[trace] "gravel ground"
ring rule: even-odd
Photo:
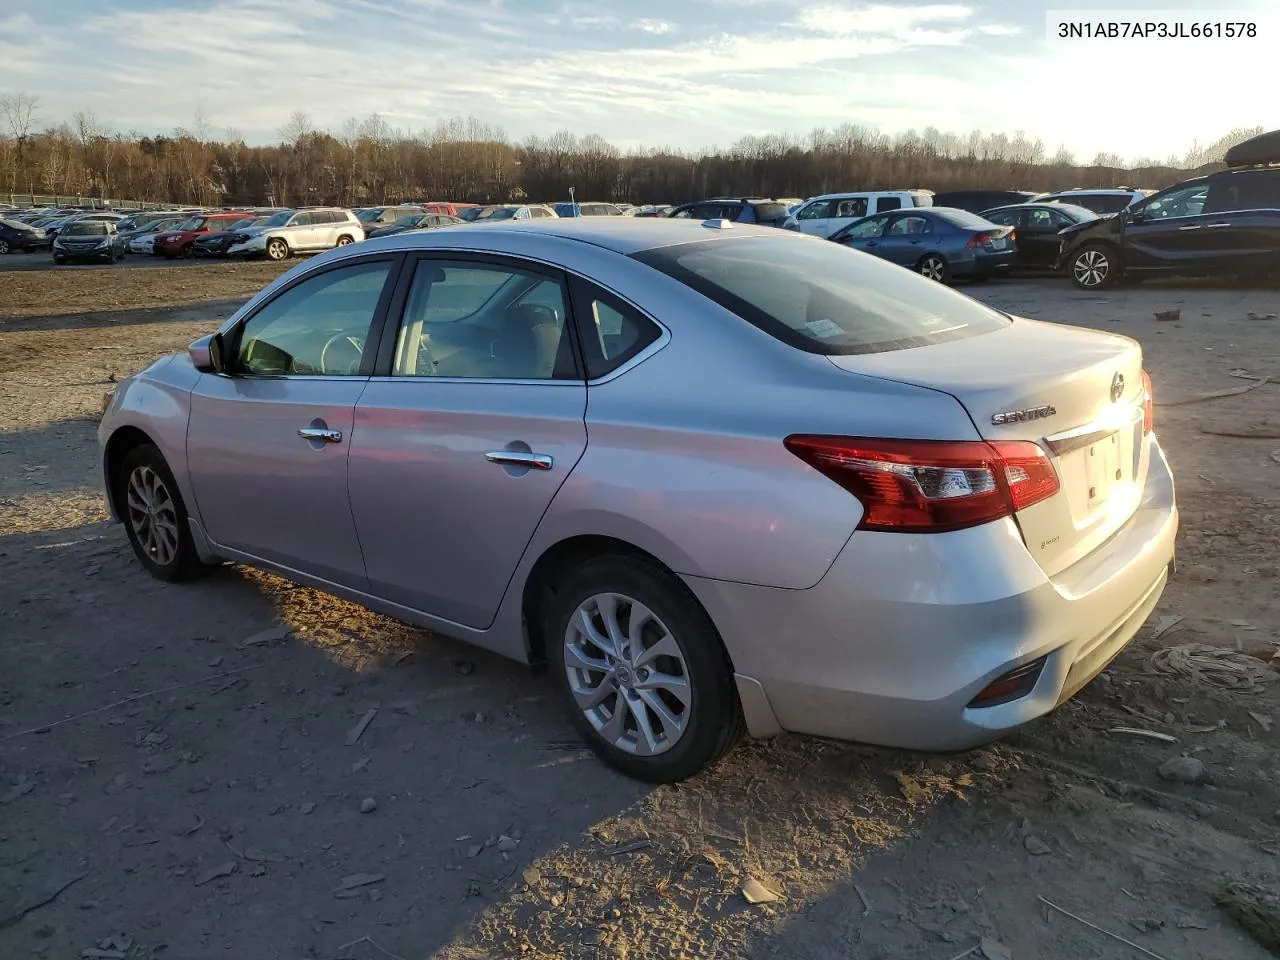
[[[1063,709],[1000,744],[976,752],[934,757],[793,737],[744,744],[714,771],[678,787],[646,788],[606,770],[576,743],[548,682],[515,665],[265,574],[234,566],[189,586],[165,586],[145,576],[102,508],[95,458],[96,411],[109,384],[207,331],[281,267],[221,265],[0,274],[0,842],[0,956],[167,958],[623,958],[628,957],[953,958],[988,937],[986,956],[1129,959],[1142,954],[1043,903],[1044,899],[1163,958],[1264,958],[1269,954],[1213,902],[1229,878],[1276,886],[1280,806],[1280,674],[1263,671],[1253,687],[1223,691],[1202,679],[1157,674],[1148,661],[1157,649],[1195,642],[1261,653],[1277,642],[1276,481],[1280,474],[1280,384],[1210,401],[1196,397],[1252,385],[1232,371],[1280,379],[1279,322],[1247,317],[1277,311],[1276,291],[1154,285],[1089,296],[1053,280],[988,284],[967,291],[1013,312],[1125,333],[1142,341],[1156,386],[1158,431],[1175,467],[1183,516],[1178,572],[1148,628],[1103,675]],[[775,903],[749,906],[739,891],[753,877],[781,894]],[[1174,743],[1109,730],[1137,727],[1176,738]],[[1179,756],[1194,783],[1166,779]],[[1178,322],[1154,320],[1165,309],[1181,309]],[[348,734],[376,710],[356,743]]]

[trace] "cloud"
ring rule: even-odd
[[[647,18],[634,20],[630,25],[634,28],[653,35],[662,35],[674,32],[676,29],[675,25],[667,21]]]

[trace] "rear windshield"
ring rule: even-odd
[[[766,202],[753,204],[757,219],[766,220],[781,218],[787,216],[788,212],[788,208],[786,204],[773,202]]]
[[[68,225],[62,232],[64,236],[94,236],[105,235],[109,232],[107,225],[101,221],[83,220]]]
[[[976,336],[1005,327],[1009,319],[972,299],[889,262],[833,243],[779,231],[779,237],[725,238],[650,249],[631,256],[681,282],[778,339],[807,352],[832,356],[884,352]]]
[[[991,222],[975,213],[959,209],[935,208],[935,215],[960,228],[981,230],[990,228]]]

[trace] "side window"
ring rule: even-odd
[[[696,206],[692,206],[677,210],[671,214],[671,218],[677,218],[692,219],[696,212],[697,208]]]
[[[999,225],[1018,227],[1019,223],[1019,212],[1006,210],[983,215],[986,220]],[[1037,215],[1042,214],[1047,215],[1047,211],[1041,211],[1037,210],[1032,212]],[[1037,222],[1033,219],[1032,224]]]
[[[900,198],[892,196],[881,196],[876,199],[876,208],[877,212],[884,212],[899,209],[903,206]]]
[[[392,376],[538,380],[578,378],[571,341],[566,328],[566,298],[562,282],[542,274],[503,265],[427,259],[418,262],[408,294],[398,337]]]
[[[1054,211],[1043,209],[1032,209],[1027,212],[1029,228],[1037,230],[1059,229],[1065,225],[1063,217]]]
[[[289,226],[308,226],[314,224],[314,219],[313,214],[307,212],[296,214],[290,221]]]
[[[1117,213],[1127,207],[1133,198],[1129,195],[1098,195],[1084,198],[1088,201],[1080,204],[1098,213]]]
[[[359,376],[366,343],[391,267],[390,261],[374,261],[333,269],[300,282],[263,306],[239,330],[233,372],[254,376],[322,375],[329,376]]]
[[[661,331],[655,324],[622,300],[585,280],[576,277],[573,282],[575,307],[582,339],[588,380],[593,380],[607,375],[634,357],[659,338]]]
[[[1210,188],[1205,182],[1186,187],[1173,189],[1149,201],[1140,209],[1147,219],[1162,219],[1176,217],[1199,216],[1204,212]]]
[[[918,216],[899,216],[894,219],[885,232],[885,236],[915,236],[924,234],[929,232],[929,223],[926,218]]]
[[[825,219],[830,217],[833,205],[833,201],[827,200],[816,201],[804,207],[796,213],[796,219],[800,221],[818,219]]]
[[[873,217],[852,226],[843,233],[846,239],[872,239],[881,237],[884,233],[887,217]]]
[[[865,216],[868,211],[868,199],[864,197],[853,197],[836,201],[836,209],[833,215],[838,218],[859,218]]]
[[[550,211],[542,208],[532,208],[531,213],[534,218],[551,218],[552,215]]]

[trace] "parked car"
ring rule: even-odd
[[[1014,267],[1050,269],[1056,266],[1061,250],[1060,232],[1067,227],[1098,219],[1098,214],[1085,208],[1063,203],[1028,203],[1000,207],[982,212],[980,216],[993,223],[1016,228],[1017,258]]]
[[[558,215],[552,207],[541,204],[522,205],[518,204],[505,204],[486,208],[476,217],[474,222],[488,222],[508,220],[522,220],[556,218]]]
[[[1037,195],[1033,201],[1039,203],[1065,203],[1084,207],[1101,215],[1117,213],[1134,203],[1143,200],[1155,191],[1125,188],[1115,189],[1077,189]]]
[[[753,199],[716,198],[677,206],[665,215],[670,218],[702,221],[723,219],[730,222],[775,227],[782,227],[788,214],[786,205],[776,200]]]
[[[666,217],[675,207],[669,204],[655,204],[653,205],[646,205],[638,209],[633,215],[640,218],[661,217]]]
[[[192,249],[193,256],[210,257],[226,257],[230,247],[239,232],[265,224],[269,217],[250,215],[226,224],[224,228],[199,236]]]
[[[324,254],[280,277],[187,351],[120,381],[99,423],[100,458],[108,502],[144,568],[161,580],[183,580],[225,560],[252,564],[518,660],[547,665],[573,724],[598,755],[632,776],[662,783],[690,776],[725,754],[741,734],[788,731],[909,748],[953,750],[989,741],[1055,709],[1108,665],[1140,630],[1165,588],[1178,524],[1172,477],[1154,431],[1141,345],[1126,337],[1010,316],[889,264],[815,238],[742,224],[554,218],[516,230],[488,226],[404,233]]]
[[[1235,276],[1258,277],[1280,274],[1280,165],[1243,166],[1183,181],[1136,203],[1115,215],[1069,227],[1063,232],[1060,266],[1078,287],[1088,290],[1102,289],[1121,281],[1137,281],[1147,277],[1165,275],[1223,277]],[[1280,163],[1279,149],[1272,163]]]
[[[154,235],[174,229],[186,221],[187,216],[152,219],[145,221],[143,226],[136,226],[132,229],[124,230],[117,224],[117,229],[125,246],[126,252],[131,253],[140,252],[133,247],[134,242],[142,237],[150,236],[154,245]],[[153,246],[146,249],[148,254],[154,253]]]
[[[421,215],[410,215],[390,225],[374,230],[368,235],[370,239],[381,236],[389,236],[411,230],[428,229],[436,229],[465,223],[461,218],[437,214],[425,214]]]
[[[559,217],[624,216],[624,212],[619,206],[609,203],[601,203],[589,202],[577,203],[563,202],[554,205],[554,210]]]
[[[786,217],[783,226],[788,229],[820,237],[827,238],[840,229],[866,216],[895,210],[931,206],[933,196],[926,191],[896,190],[833,194],[811,198]]]
[[[975,213],[988,209],[1028,202],[1037,196],[1034,192],[1017,190],[996,190],[977,189],[971,190],[946,191],[933,196],[933,205],[960,209]]]
[[[1017,258],[1016,234],[1013,228],[995,224],[975,214],[955,208],[928,207],[868,217],[849,225],[831,236],[831,241],[866,252],[913,270],[932,280],[945,283],[955,278],[985,280],[994,276],[1007,275]]]
[[[364,208],[355,211],[355,215],[366,234],[382,227],[388,226],[407,216],[414,215],[421,215],[427,212],[422,206],[410,204],[404,204],[395,206],[379,206]]]
[[[156,234],[152,245],[154,254],[170,259],[191,256],[197,238],[208,233],[219,231],[242,217],[236,213],[196,214],[174,228]]]
[[[458,211],[457,216],[466,222],[473,222],[482,216],[487,212],[496,209],[496,205],[476,205],[467,207]]]
[[[235,235],[228,250],[230,256],[264,256],[272,260],[285,260],[296,253],[320,251],[347,245],[365,239],[364,226],[352,211],[340,208],[314,208],[298,211],[283,211],[272,216],[260,225],[240,230]]]
[[[471,208],[479,208],[480,204],[445,202],[441,200],[419,204],[425,213],[441,215],[452,217],[461,217],[462,212]]]
[[[114,224],[123,219],[124,215],[108,211],[91,212],[79,211],[73,214],[63,217],[45,227],[46,233],[51,238],[56,237],[64,228],[72,223],[85,222],[101,222]]]
[[[27,224],[3,215],[0,219],[0,256],[17,251],[30,251],[50,246],[51,240],[42,229]]]
[[[103,260],[110,262],[124,258],[125,253],[123,244],[113,222],[93,219],[85,219],[65,225],[52,242],[52,255],[55,265],[82,260]]]

